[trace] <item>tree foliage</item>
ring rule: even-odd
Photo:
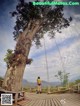
[[[63,72],[62,71],[58,71],[57,75],[54,76],[57,77],[61,82],[61,86],[63,83]]]
[[[31,22],[33,23],[37,21],[38,20],[40,21],[40,25],[41,29],[35,34],[34,40],[38,46],[39,43],[40,45],[40,38],[42,38],[45,32],[48,31],[51,33],[50,36],[50,37],[54,37],[55,33],[57,32],[61,33],[61,29],[63,28],[67,28],[70,24],[70,21],[72,21],[72,18],[71,17],[67,19],[67,18],[64,17],[63,8],[63,6],[36,6],[35,4],[35,6],[31,3],[33,2],[25,2],[25,0],[19,0],[19,2],[16,7],[16,10],[12,12],[11,13],[12,17],[16,17],[16,22],[14,23],[16,23],[14,27],[14,32],[13,32],[15,40],[19,35],[20,31],[24,32],[22,31],[26,30],[24,29],[27,28],[29,23]],[[38,1],[40,0],[35,0]],[[45,1],[47,0],[43,0]]]
[[[69,76],[70,73],[65,73],[64,76],[63,85],[65,85],[69,83],[69,78],[68,80]]]
[[[20,64],[22,60],[20,53],[19,55],[14,54],[13,50],[9,49],[8,49],[4,59],[5,63],[6,61],[7,67],[8,69],[10,66],[15,67],[15,66]],[[31,64],[32,60],[33,61],[30,57],[30,59],[26,58],[26,64]],[[17,59],[17,63],[16,61]]]
[[[9,49],[8,49],[4,59],[5,63],[6,61],[7,67],[8,69],[9,65],[11,58],[13,54],[13,50]]]
[[[61,72],[63,71],[58,71],[57,75],[54,76],[56,77],[61,81],[61,85],[65,85],[69,83],[68,82],[69,73]]]
[[[0,80],[3,80],[4,78],[0,76]]]
[[[77,84],[80,83],[80,79],[78,79],[74,82]]]

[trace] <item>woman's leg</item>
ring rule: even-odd
[[[39,85],[37,85],[37,93],[39,93]]]

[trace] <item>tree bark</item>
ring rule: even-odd
[[[36,22],[32,24],[31,22],[29,23],[27,28],[20,34],[18,39],[17,42],[15,49],[14,56],[12,59],[13,60],[11,64],[10,65],[10,66],[7,70],[3,83],[2,87],[5,89],[12,91],[20,91],[22,87],[22,82],[24,71],[26,66],[26,62],[28,58],[29,53],[31,46],[32,40],[33,42],[33,37],[34,37],[37,31],[39,31],[40,27],[40,22],[39,20],[37,21]]]

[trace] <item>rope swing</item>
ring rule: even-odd
[[[58,50],[61,62],[63,71],[65,75],[65,70],[64,63],[62,59],[62,57],[60,51],[60,47],[59,49],[58,45],[56,41],[56,38],[54,36],[54,39],[57,49]]]
[[[48,95],[50,92],[50,86],[49,82],[50,84],[49,73],[49,69],[48,64],[47,53],[46,49],[45,38],[44,39],[44,48],[45,56],[46,66],[47,76],[48,86],[48,90],[47,88]],[[56,41],[56,38],[54,36],[54,39],[57,49],[59,53],[60,58],[62,66],[62,67],[64,74],[66,73],[65,70],[64,63],[62,59],[62,57],[60,51],[60,47],[59,49],[58,45]]]
[[[45,38],[43,36],[44,42],[44,47],[45,57],[46,65],[47,75],[48,87],[47,91],[48,95],[50,92],[50,88],[49,79],[50,81],[49,77],[49,73],[48,62],[46,49]]]

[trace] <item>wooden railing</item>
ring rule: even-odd
[[[19,100],[24,100],[25,98],[25,91],[14,92],[5,90],[4,89],[0,89],[0,99],[1,97],[2,92],[3,93],[8,94],[12,94],[13,96],[13,101],[16,105]]]

